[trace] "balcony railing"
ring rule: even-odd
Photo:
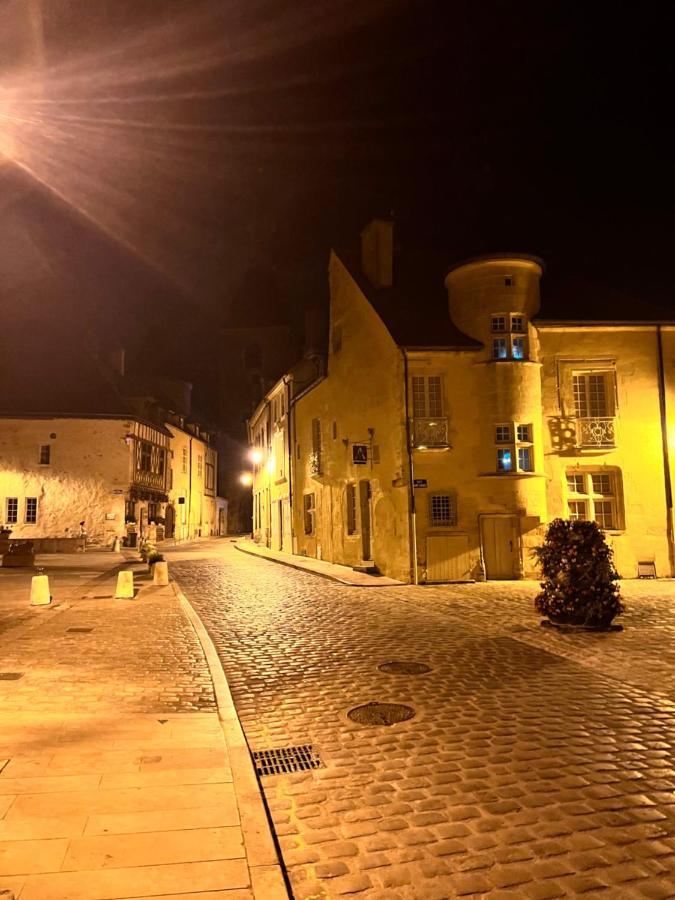
[[[145,470],[136,469],[133,476],[133,484],[156,489],[162,491],[166,490],[165,477],[164,472],[153,472]]]
[[[577,426],[576,430],[577,444],[580,448],[613,447],[616,445],[615,436],[615,417],[580,417],[576,419]]]
[[[413,419],[413,446],[420,449],[431,448],[441,448],[448,447],[448,419],[444,417],[423,418],[417,417]]]

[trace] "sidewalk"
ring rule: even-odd
[[[208,640],[189,604],[170,587],[154,587],[144,565],[133,565],[139,590],[134,601],[114,600],[115,569],[124,559],[108,552],[106,562],[83,554],[79,560],[49,557],[50,587],[56,602],[47,608],[27,606],[31,572],[0,574],[0,888],[18,900],[103,900],[109,898],[226,898],[230,900],[275,900],[288,897],[256,779],[219,663],[212,676]]]
[[[255,555],[301,570],[309,571],[315,574],[346,585],[360,587],[386,587],[399,586],[404,583],[385,576],[376,576],[356,571],[350,567],[331,563],[326,561],[273,550],[255,543],[252,539],[244,539],[236,542],[235,546],[238,550]]]

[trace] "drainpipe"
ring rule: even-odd
[[[189,455],[188,476],[189,474],[188,491],[187,528],[187,539],[190,539],[191,506],[192,500],[192,438],[190,435],[189,440]]]
[[[412,437],[410,428],[408,374],[408,359],[406,349],[402,348],[404,368],[405,424],[406,442],[408,462],[409,500],[409,527],[411,531],[410,549],[411,553],[411,580],[414,585],[418,585],[417,546],[416,514],[414,484],[414,466],[412,450]]]
[[[293,552],[294,542],[293,491],[293,452],[292,429],[291,396],[290,377],[284,374],[283,378],[285,389],[285,394],[287,425],[286,429],[287,451],[288,506],[288,512],[290,524],[290,532],[289,536],[291,543],[291,552]],[[282,534],[282,548],[283,546],[283,532]]]
[[[663,353],[662,330],[660,323],[657,328],[658,364],[658,383],[664,474],[664,482],[666,505],[666,528],[671,578],[675,574],[675,553],[673,519],[673,500],[670,470],[666,396],[665,375]]]

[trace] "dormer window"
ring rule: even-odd
[[[511,332],[522,333],[524,332],[524,320],[522,316],[518,315],[511,315]]]
[[[503,315],[499,316],[493,316],[491,320],[491,330],[494,332],[502,332],[506,331],[506,316]]]

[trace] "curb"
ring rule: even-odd
[[[252,763],[250,751],[236,711],[230,689],[216,649],[201,619],[173,578],[170,584],[202,647],[212,679],[219,720],[228,751],[235,793],[241,821],[247,863],[251,874],[251,887],[255,900],[286,900],[291,897],[281,863],[263,793]]]
[[[380,588],[404,586],[404,583],[394,584],[362,584],[342,579],[335,575],[328,573],[316,571],[301,564],[260,553],[250,548],[241,546],[235,540],[234,547],[239,551],[267,561],[283,565],[308,574],[350,587],[370,589],[371,588]]]

